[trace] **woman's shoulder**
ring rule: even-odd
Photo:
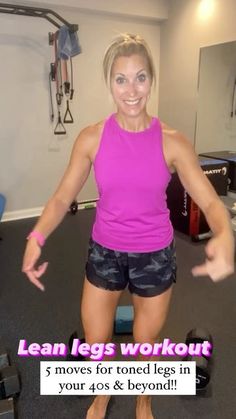
[[[181,132],[171,127],[165,123],[161,121],[160,120],[162,131],[163,139],[167,145],[167,146],[172,147],[178,151],[183,148],[192,149],[193,151],[193,146],[190,140]]]
[[[160,120],[159,119],[161,127],[163,135],[163,136],[167,137],[171,139],[177,139],[180,134],[177,130],[171,127],[164,122]]]
[[[98,122],[90,125],[82,129],[77,138],[75,142],[75,146],[79,148],[84,154],[88,155],[92,163],[94,161],[94,157],[99,146],[99,144],[103,129],[106,120],[102,120]]]
[[[101,120],[101,121],[95,123],[85,127],[85,128],[82,129],[79,135],[80,137],[88,139],[94,139],[100,136],[102,132],[105,122],[105,120]]]
[[[162,121],[161,123],[163,142],[163,147],[168,160],[170,165],[174,166],[177,161],[190,158],[195,156],[194,148],[190,140],[181,132],[171,127]]]
[[[76,143],[85,144],[89,147],[89,146],[93,146],[94,143],[100,139],[102,132],[104,126],[105,120],[102,120],[98,122],[85,127],[81,130],[76,139]]]

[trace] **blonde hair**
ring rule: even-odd
[[[111,75],[112,71],[112,67],[115,61],[119,57],[124,56],[128,57],[134,54],[140,55],[146,59],[149,73],[151,78],[151,83],[156,81],[155,69],[151,52],[148,45],[144,39],[140,36],[127,33],[123,33],[125,34],[121,34],[115,38],[113,40],[106,50],[104,55],[103,62],[103,72],[105,81],[108,87],[110,88]]]

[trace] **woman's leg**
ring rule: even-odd
[[[153,344],[156,342],[167,316],[172,290],[172,285],[168,290],[159,295],[152,297],[142,297],[135,294],[132,295],[134,307],[134,317],[133,334],[135,342],[142,343],[149,343]],[[154,419],[151,408],[151,396],[137,396],[136,413],[136,419]],[[146,356],[143,360],[148,360]]]
[[[113,291],[107,290],[97,287],[92,284],[85,278],[82,297],[81,310],[82,323],[83,325],[85,336],[85,340],[90,346],[94,343],[106,343],[111,341],[113,332],[113,326],[116,308],[122,291]],[[108,402],[109,402],[110,396],[97,396],[87,412],[86,419],[104,419]]]

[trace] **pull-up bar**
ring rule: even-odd
[[[1,3],[0,4],[0,13],[4,13],[11,14],[21,15],[33,17],[39,17],[44,18],[54,25],[58,28],[62,27],[61,26],[54,18],[55,18],[65,25],[71,30],[69,31],[75,32],[79,29],[77,24],[71,24],[69,23],[57,13],[49,9],[28,6],[16,5]],[[49,14],[53,15],[53,17],[48,16]]]

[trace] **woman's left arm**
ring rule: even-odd
[[[212,238],[208,242],[205,248],[206,258],[204,263],[193,268],[191,273],[195,276],[202,276],[209,275],[212,280],[216,282],[225,278],[234,272],[234,237],[229,214],[223,203],[200,166],[198,158],[191,143],[181,134],[172,130],[168,130],[165,136],[165,147],[170,158],[171,165],[177,172],[183,186],[194,201],[200,208],[204,214],[210,228],[213,234]]]

